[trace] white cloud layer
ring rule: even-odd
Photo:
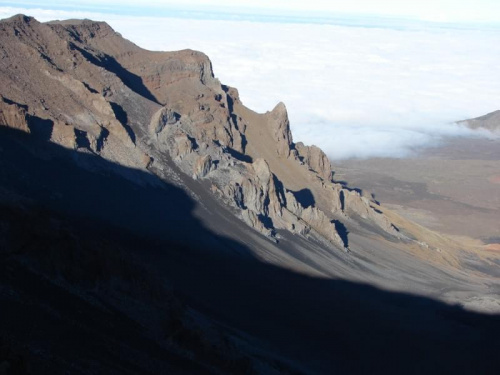
[[[144,18],[68,12],[23,10],[42,20],[58,18],[83,17],[105,19],[118,31],[142,47],[157,50],[173,50],[189,48],[203,51],[212,59],[216,76],[224,83],[238,88],[242,100],[248,107],[261,112],[272,109],[277,102],[283,101],[288,109],[295,141],[318,145],[333,159],[380,156],[403,157],[422,147],[436,144],[442,136],[470,136],[479,134],[458,126],[453,121],[479,116],[500,108],[500,30],[480,30],[425,28],[404,30],[311,24],[264,23],[259,22]],[[24,11],[0,7],[0,18]]]
[[[423,20],[451,22],[475,21],[494,22],[500,22],[500,3],[496,0],[406,0],[402,1],[390,0],[311,0],[307,1],[299,0],[192,0],[143,0],[139,2],[135,0],[81,0],[69,2],[64,0],[17,0],[18,6],[61,8],[114,9],[116,13],[121,8],[133,8],[142,16],[147,8],[161,10],[171,8],[200,8],[216,10],[232,10],[236,9],[247,12],[270,12],[275,14],[286,12],[345,14],[355,14],[397,17],[408,17]],[[7,0],[0,3],[12,3]]]

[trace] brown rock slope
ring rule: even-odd
[[[445,265],[459,266],[458,245],[387,211],[374,200],[333,181],[332,165],[320,148],[293,142],[285,105],[281,102],[272,111],[262,114],[255,113],[241,103],[236,89],[224,86],[214,77],[209,59],[202,53],[188,50],[176,52],[153,52],[145,50],[124,39],[105,23],[82,20],[55,21],[43,25],[32,18],[20,15],[1,22],[1,90],[2,124],[32,133],[68,148],[97,155],[123,166],[132,167],[178,183],[184,178],[175,171],[178,167],[183,174],[208,183],[212,193],[248,225],[275,241],[279,240],[281,230],[305,238],[314,238],[341,250],[366,251],[365,245],[356,242],[356,236],[373,238],[383,244],[388,240],[397,247],[418,257]],[[414,251],[422,246],[433,251]]]
[[[251,226],[273,238],[279,228],[303,235],[316,234],[341,247],[347,247],[337,232],[332,219],[343,220],[352,211],[395,237],[403,237],[379,210],[375,208],[377,204],[332,182],[331,165],[323,152],[316,147],[293,144],[285,106],[281,103],[271,112],[261,115],[251,112],[240,104],[236,90],[221,85],[213,76],[210,62],[205,55],[192,51],[170,53],[145,51],[119,36],[107,24],[88,21],[53,22],[45,25],[24,16],[17,16],[3,23],[3,54],[9,57],[3,60],[3,105],[5,124],[32,132],[29,122],[48,121],[52,122],[51,141],[73,149],[84,149],[125,166],[156,171],[162,168],[164,156],[169,155],[185,174],[210,180],[214,189],[228,205],[240,210],[239,216]],[[24,110],[27,124],[18,123]],[[305,195],[310,195],[311,204],[300,200]]]
[[[0,280],[9,292],[2,294],[12,320],[31,299],[33,308],[81,336],[97,328],[96,322],[114,312],[123,318],[118,326],[104,326],[102,346],[138,366],[134,372],[245,372],[250,368],[261,373],[295,370],[327,373],[337,365],[339,372],[366,366],[353,360],[365,351],[368,363],[378,363],[410,336],[431,359],[415,370],[428,371],[438,361],[444,370],[461,366],[444,361],[433,351],[448,342],[466,314],[430,300],[429,305],[417,298],[383,292],[336,279],[368,283],[388,289],[414,293],[489,311],[498,311],[499,281],[490,274],[497,258],[483,258],[467,245],[457,243],[395,214],[363,194],[334,181],[331,162],[319,148],[293,142],[285,105],[280,103],[271,111],[260,115],[242,105],[236,89],[224,86],[214,76],[209,58],[196,51],[154,52],[141,49],[101,22],[73,20],[43,24],[30,17],[19,15],[0,22],[0,124],[2,128],[0,201],[15,213],[1,216],[6,262]],[[468,351],[478,346],[474,338],[484,331],[493,336],[490,321],[473,327],[478,330],[446,349],[445,358],[450,359],[455,349],[481,360],[483,354]],[[62,346],[52,352],[69,352],[54,359],[62,369],[68,360],[81,364],[77,372],[92,372],[86,359],[101,355],[90,344],[79,357]],[[41,296],[59,293],[56,302],[68,297],[74,304],[45,308],[44,299],[26,285],[39,285]],[[29,344],[29,353],[39,353],[29,332],[18,336],[22,326],[3,324],[1,328]],[[120,330],[139,335],[131,346],[112,346]],[[170,353],[166,366],[159,355],[152,362],[142,357],[140,339],[148,343],[148,353]],[[142,290],[145,285],[170,285],[182,295],[182,303],[161,288]],[[84,325],[65,319],[73,310],[87,312]],[[382,366],[379,372],[404,369],[406,359]],[[168,366],[180,356],[197,360],[174,369]],[[333,355],[329,343],[334,337],[336,349],[345,350],[346,355]],[[397,316],[403,316],[399,329],[390,333]],[[175,304],[188,303],[179,318]],[[475,267],[465,267],[463,259],[474,259]],[[24,271],[32,284],[25,284],[20,276]],[[389,339],[387,350],[375,342]],[[43,207],[33,215],[27,207]],[[50,327],[44,319],[32,323]],[[77,222],[68,228],[57,223]],[[366,331],[373,333],[373,339],[366,340]],[[118,366],[109,372],[123,373]],[[214,339],[220,329],[225,336]],[[168,317],[157,317],[165,309]],[[145,329],[138,331],[130,322]]]

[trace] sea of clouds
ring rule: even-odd
[[[491,136],[485,132],[472,131],[457,125],[455,121],[480,116],[500,108],[500,29],[433,27],[424,24],[420,27],[381,27],[275,22],[263,22],[243,20],[210,20],[182,18],[152,18],[82,12],[53,11],[0,7],[0,17],[4,18],[17,13],[26,13],[42,20],[85,17],[106,21],[125,37],[142,47],[155,50],[177,50],[187,48],[204,51],[212,61],[216,76],[225,84],[238,88],[241,99],[245,105],[259,112],[271,110],[280,100],[286,104],[295,141],[318,145],[333,159],[381,157],[408,157],[423,148],[437,145],[446,136]]]

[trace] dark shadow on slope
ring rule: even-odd
[[[343,188],[349,191],[355,191],[362,195],[363,194],[363,190],[359,188],[355,187],[350,187],[348,182],[347,181],[339,180],[333,180],[333,184],[334,183],[342,185]]]
[[[51,137],[54,124],[52,120],[48,120],[40,118],[35,116],[27,115],[27,124],[30,131],[33,136],[39,140],[44,141],[48,141]]]
[[[285,206],[286,206],[286,200],[285,189],[283,184],[281,180],[280,180],[273,174],[272,176],[274,184],[275,184],[276,193],[278,196],[280,202]]]
[[[246,147],[248,143],[247,139],[245,134],[241,133],[242,144],[241,142],[241,144],[243,152],[244,154],[246,151]]]
[[[99,92],[91,87],[89,84],[83,81],[82,82],[82,83],[88,91],[94,94],[98,94]]]
[[[75,136],[75,141],[78,148],[84,148],[90,150],[91,150],[91,147],[90,142],[87,136],[87,132],[80,130],[75,128],[74,132]],[[102,146],[98,141],[98,146],[97,148],[99,151]]]
[[[234,103],[232,97],[228,94],[229,88],[228,86],[224,85],[221,86],[226,95],[226,99],[228,106],[228,111],[232,120],[233,120],[234,125],[238,128],[238,120],[236,115],[234,112]]]
[[[349,232],[345,226],[341,221],[337,220],[333,220],[334,225],[337,232],[341,238],[343,242],[345,247],[349,247],[349,245],[348,236]]]
[[[6,128],[1,128],[4,156],[10,156],[14,159],[5,158],[2,162],[4,168],[1,181],[3,186],[9,186],[14,191],[30,197],[41,206],[45,206],[54,211],[111,223],[143,234],[161,236],[161,232],[176,234],[180,238],[189,237],[188,233],[199,231],[201,225],[191,214],[194,205],[190,198],[181,190],[161,181],[153,175],[114,164],[93,155],[66,149],[48,142],[34,144],[32,136]],[[33,183],[26,183],[15,174],[15,168],[9,176],[9,161],[32,179]],[[44,159],[52,155],[49,161],[36,158],[37,149],[43,151]],[[6,141],[9,136],[17,141]],[[74,162],[86,168],[79,168]],[[190,229],[190,223],[196,224]]]
[[[190,136],[186,134],[186,136],[191,143],[192,147],[193,150],[197,150],[199,149],[199,145],[197,143],[195,138]]]
[[[101,132],[96,142],[96,148],[97,152],[100,152],[104,146],[105,143],[110,133],[109,134],[109,130],[103,127],[101,128]]]
[[[125,110],[118,104],[110,101],[109,103],[114,113],[116,118],[121,124],[124,128],[134,144],[135,144],[136,140],[136,137],[134,132],[128,123],[128,116]]]
[[[437,373],[498,374],[500,366],[497,353],[500,317],[473,313],[429,299],[408,294],[383,291],[373,287],[351,282],[310,277],[265,263],[253,256],[251,250],[240,242],[211,232],[200,221],[200,217],[218,222],[243,241],[259,247],[246,233],[250,230],[238,220],[223,218],[225,211],[207,195],[200,195],[206,205],[215,207],[211,214],[195,213],[196,203],[183,191],[149,174],[115,165],[92,155],[78,153],[47,143],[45,152],[54,155],[50,160],[36,158],[36,152],[26,152],[39,146],[30,135],[3,128],[0,132],[0,187],[31,199],[38,206],[54,212],[76,227],[75,241],[93,236],[127,249],[131,260],[170,285],[189,307],[222,324],[230,331],[239,330],[258,340],[260,355],[264,357],[277,353],[304,372],[329,373],[404,373],[408,374]],[[165,350],[137,326],[115,314],[100,315],[92,312],[106,300],[106,292],[101,291],[99,303],[90,298],[59,293],[58,284],[42,277],[29,277],[28,268],[18,275],[6,268],[0,275],[0,282],[15,280],[16,288],[1,295],[0,328],[1,336],[12,337],[28,347],[33,343],[44,346],[43,355],[32,354],[32,364],[47,363],[52,356],[84,368],[101,365],[118,373],[139,373],[160,359]],[[54,236],[29,226],[24,235],[34,238],[23,249],[41,251],[51,246]],[[16,301],[17,288],[36,299]],[[146,369],[151,373],[168,372],[168,368],[154,367]],[[76,166],[73,161],[92,167],[94,173]],[[104,252],[114,249],[111,245],[100,250]],[[185,368],[186,373],[195,373],[196,369]],[[4,230],[10,223],[2,223],[0,229]],[[2,258],[2,268],[7,258]]]
[[[252,157],[244,154],[231,148],[232,147],[227,147],[226,150],[231,156],[240,161],[248,163],[252,163],[253,161]]]
[[[315,205],[315,199],[310,189],[305,188],[299,191],[293,191],[289,190],[294,196],[297,201],[303,206],[301,207],[307,208]]]
[[[344,211],[345,209],[345,195],[343,191],[340,191],[339,196],[340,205],[341,211]]]
[[[157,100],[154,96],[144,84],[141,77],[134,74],[126,69],[115,59],[113,57],[103,53],[97,56],[73,43],[69,43],[71,48],[80,52],[85,59],[91,63],[107,70],[115,74],[120,78],[123,83],[133,91],[147,99],[159,104]]]
[[[380,200],[379,202],[376,198],[376,194],[375,193],[371,193],[371,197],[373,201],[374,202],[378,205],[380,206],[381,205]]]
[[[15,105],[25,110],[26,111],[28,110],[28,106],[24,104],[21,104],[7,98],[2,96],[3,97],[1,97],[4,102],[10,105]]]

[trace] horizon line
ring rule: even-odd
[[[432,28],[445,29],[500,29],[500,22],[486,21],[438,21],[400,15],[386,15],[362,13],[330,12],[314,12],[282,11],[275,9],[233,7],[226,9],[219,7],[210,8],[205,6],[194,7],[189,5],[181,7],[168,5],[158,7],[152,6],[148,7],[130,6],[119,8],[107,6],[95,6],[85,5],[77,6],[69,4],[57,7],[26,1],[16,2],[0,1],[0,10],[20,10],[39,10],[48,12],[87,13],[92,13],[112,16],[142,18],[172,18],[215,21],[231,21],[273,23],[296,24],[332,25],[371,28],[414,29],[424,26]]]

